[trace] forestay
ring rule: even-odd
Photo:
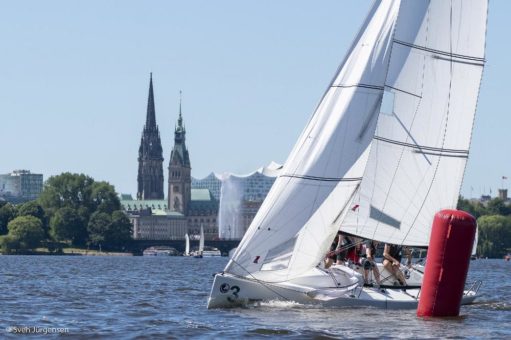
[[[376,1],[344,61],[286,162],[281,174],[277,179],[226,269],[230,273],[273,282],[285,280],[296,276],[316,266],[325,254],[336,232],[336,226],[331,222],[342,218],[360,184],[369,154],[369,148],[373,138],[385,83],[395,22],[399,7],[399,1]]]
[[[471,134],[484,62],[487,7],[487,0],[433,0],[429,1],[403,0],[397,20],[383,102],[367,166],[359,192],[354,201],[359,208],[349,212],[340,226],[342,230],[363,237],[392,243],[421,246],[428,246],[431,226],[435,213],[444,208],[455,208],[469,152]]]

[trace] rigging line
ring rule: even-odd
[[[415,139],[411,134],[411,132],[409,131],[401,120],[393,110],[393,115],[404,130],[416,146],[416,147],[420,153],[424,156],[425,159],[428,163],[429,165],[433,164],[431,162],[423,151],[421,147]]]
[[[346,202],[344,206],[340,211],[338,215],[336,216],[332,222],[332,224],[338,223],[337,222],[348,206],[353,200],[360,187],[361,183],[358,183],[349,198]]]
[[[445,143],[447,133],[447,129],[449,121],[450,108],[451,104],[452,85],[453,75],[453,63],[451,59],[450,66],[449,89],[448,93],[446,114],[445,118],[443,138],[442,139],[442,147]],[[411,225],[413,226],[417,220],[420,213],[424,207],[426,200],[428,197],[435,181],[442,158],[438,158],[434,172],[427,191],[422,203]],[[452,25],[453,15],[452,0],[450,1],[449,34],[449,40],[450,50],[452,53]],[[413,227],[410,227],[404,237],[402,244],[403,244],[411,231]]]
[[[238,265],[243,270],[247,272],[253,279],[255,282],[260,284],[277,295],[284,299],[289,301],[290,299],[287,298],[268,286],[264,281],[258,279],[254,276],[253,276],[251,272],[250,272],[235,260],[231,259],[231,261]]]
[[[396,91],[406,94],[419,98],[422,98],[421,95],[413,94],[415,93],[410,92],[394,87],[393,87],[389,85],[385,85],[385,87],[389,88]]]
[[[426,70],[426,56],[423,56],[422,72],[421,77],[420,92],[420,96],[411,121],[410,126],[411,127],[413,126],[417,117],[418,112],[421,105],[424,92],[424,85]],[[400,165],[404,154],[404,148],[400,154],[389,186],[387,191],[389,191],[394,184],[397,174]],[[430,7],[428,6],[427,12],[425,16],[426,20],[425,31],[425,43],[427,46],[428,40],[430,20]],[[385,207],[389,198],[389,195],[386,195],[382,207],[382,212]],[[376,232],[380,223],[378,220],[373,232],[373,239],[376,234]],[[371,198],[371,202],[374,196],[374,191]],[[388,77],[388,73],[386,79],[386,81]]]
[[[477,92],[476,104],[474,108],[474,114],[472,118],[472,125],[469,136],[469,147],[471,142],[475,124],[474,125],[475,119],[475,114],[479,101],[480,89],[480,85],[482,81],[484,70],[484,65],[480,76],[478,89]],[[486,19],[484,25],[485,25],[484,32],[484,36],[483,41],[484,39],[483,53],[485,56],[486,52],[486,40],[488,25],[488,21],[489,11],[488,0],[486,3]],[[464,170],[461,177],[461,181],[460,185],[464,183],[466,164],[465,165]]]
[[[314,241],[313,244],[315,244],[317,248],[325,241],[324,236],[316,238],[314,232],[308,232],[311,228],[308,223],[314,214],[313,207],[315,207],[318,201],[318,197],[322,188],[319,184],[316,189],[316,193],[313,201],[311,207],[311,213],[307,219],[307,221],[305,225],[300,232],[308,233]],[[326,172],[329,164],[332,159],[332,155],[334,152],[333,147],[329,153],[327,159],[327,164],[325,165],[324,172]],[[293,266],[296,259],[294,255],[294,248],[292,257],[289,262],[289,267]],[[329,198],[325,196],[318,206],[316,211],[318,211],[323,203]],[[295,249],[301,249],[301,245],[303,244],[303,236],[297,245]],[[336,144],[338,138],[340,137],[339,134],[335,134],[333,142]],[[344,148],[346,138],[344,133],[343,135],[342,144],[342,148]],[[316,250],[313,255],[315,258],[319,258],[320,253]],[[325,217],[322,212],[320,216],[322,222],[326,222]],[[331,228],[331,225],[326,225],[325,231],[329,232]],[[315,180],[320,180],[321,177],[309,176],[311,180],[314,177]],[[336,190],[334,186],[329,193],[331,193]]]
[[[245,268],[241,265],[235,261],[232,261],[239,266],[250,275],[255,282],[260,284],[264,287],[276,294],[276,295],[281,297],[283,299],[288,301],[292,301],[292,299],[290,299],[281,294],[274,289],[272,289],[269,285],[288,282],[288,280],[286,280],[278,282],[266,282],[258,279],[254,276]],[[291,291],[306,295],[307,295],[308,292],[306,292],[288,287],[280,287],[280,288]],[[228,272],[229,274],[239,278],[247,280],[247,278],[239,275],[233,274]],[[338,286],[334,287],[339,289],[346,288],[350,287],[351,285],[352,284],[345,286]],[[324,272],[328,274],[325,270]]]
[[[396,15],[392,23],[392,26],[389,38],[390,46],[389,56],[387,59],[385,73],[385,77],[383,80],[383,89],[384,91],[386,81],[388,77],[390,62],[392,58],[393,49],[393,45],[392,42],[395,36],[397,23],[396,25],[396,23],[398,19],[401,5],[401,3],[399,3]],[[382,101],[383,97],[379,99],[379,103],[378,102],[377,106],[379,105],[378,114],[376,118],[377,119],[375,127],[376,130],[378,122],[379,111],[381,111],[381,107],[383,100]],[[367,160],[366,163],[364,167],[364,171],[363,176],[366,174],[367,170]],[[372,142],[368,145],[372,148]],[[376,7],[376,2],[372,5]],[[360,214],[357,214],[357,222],[358,220],[358,215]]]
[[[356,84],[345,85],[341,84],[335,85],[337,84],[333,84],[329,87],[334,88],[355,88],[353,87],[360,88],[371,89],[380,91],[384,91],[384,86],[373,85],[369,84],[358,83]]]
[[[385,77],[383,81],[383,87],[385,87],[389,74],[390,65],[394,51],[394,45],[392,42],[395,38],[396,33],[397,29],[397,24],[399,17],[400,9],[402,5],[400,2],[397,9],[397,13],[392,26],[392,31],[389,38],[390,43],[390,47],[389,56],[386,64]],[[368,171],[367,162],[364,169],[363,177],[365,177]],[[379,111],[381,111],[381,106],[383,102],[383,95],[379,102]],[[379,114],[378,115],[376,123],[375,130],[378,128]],[[371,148],[369,156],[373,151],[374,144],[370,143]],[[360,213],[357,213],[357,230],[358,228],[358,221]],[[374,196],[374,186],[372,194],[371,201]],[[373,239],[376,232],[376,227],[373,233]],[[375,152],[377,156],[377,151],[375,151]],[[377,164],[376,161],[375,168]],[[378,148],[378,145],[375,146]],[[360,194],[359,197],[360,200]]]
[[[421,153],[427,155],[442,157],[461,158],[469,159],[468,158],[468,154],[464,155],[448,154],[441,153],[427,152],[421,152],[416,150],[413,152],[417,153]]]

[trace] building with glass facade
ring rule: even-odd
[[[34,174],[27,170],[14,170],[12,173],[0,175],[0,198],[14,203],[18,203],[37,199],[42,191],[43,185],[43,174]]]

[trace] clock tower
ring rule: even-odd
[[[168,189],[168,206],[171,211],[175,211],[187,215],[191,198],[191,168],[189,154],[185,144],[186,132],[183,122],[181,106],[181,100],[180,98],[179,115],[175,130],[174,141],[174,146],[171,152],[168,170],[169,170]]]

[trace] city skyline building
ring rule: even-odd
[[[133,200],[131,195],[121,194],[121,206],[128,216],[133,226],[133,239],[152,239],[157,240],[184,239],[186,232],[193,237],[198,238],[202,226],[204,230],[205,240],[218,239],[218,220],[219,202],[207,188],[191,189],[191,165],[189,153],[186,144],[186,129],[183,121],[182,108],[182,102],[180,98],[178,117],[174,133],[174,142],[170,155],[168,170],[168,184],[167,199],[165,199],[163,191],[162,149],[158,128],[156,124],[152,78],[151,74],[147,115],[139,153],[139,174],[137,199]]]
[[[150,73],[150,79],[146,119],[142,134],[139,150],[138,161],[138,173],[137,180],[138,184],[137,199],[145,200],[150,199],[164,199],[164,194],[163,189],[164,185],[163,162],[163,151],[158,126],[156,123],[156,118],[154,98],[153,87],[152,73]]]
[[[191,198],[191,165],[188,150],[186,146],[186,130],[183,123],[182,110],[182,101],[180,95],[179,111],[179,115],[176,127],[174,133],[174,145],[170,155],[168,170],[168,206],[172,212],[173,211],[187,215]]]
[[[0,175],[0,198],[13,203],[19,203],[37,199],[41,193],[43,188],[43,175],[31,173],[30,170],[13,170],[11,173]]]
[[[174,131],[174,141],[170,154],[168,165],[168,183],[166,199],[163,192],[162,149],[158,127],[156,121],[152,74],[150,80],[147,114],[142,136],[139,152],[138,192],[135,200],[129,195],[121,195],[121,205],[133,224],[133,238],[138,239],[152,239],[156,240],[171,239],[183,239],[186,232],[193,238],[198,238],[202,226],[206,240],[221,239],[239,239],[244,235],[281,170],[282,166],[274,162],[246,175],[240,175],[229,173],[220,174],[212,173],[204,179],[192,179],[190,154],[186,144],[186,129],[183,117],[181,91],[180,95],[178,116]]]

